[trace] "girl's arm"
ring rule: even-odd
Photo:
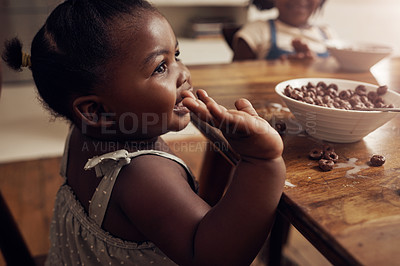
[[[285,177],[285,167],[282,157],[283,144],[279,135],[266,121],[258,117],[248,101],[239,99],[236,104],[237,110],[227,110],[217,104],[202,91],[198,91],[199,100],[189,92],[184,92],[184,104],[202,119],[215,125],[221,129],[232,146],[241,156],[241,160],[236,168],[230,184],[224,196],[215,206],[211,207],[191,190],[179,166],[171,169],[171,162],[163,158],[147,160],[145,156],[136,159],[122,171],[113,192],[116,196],[121,208],[134,227],[142,233],[144,240],[152,241],[169,257],[180,265],[249,265],[265,241],[271,228],[276,210],[283,188]]]
[[[203,91],[198,90],[198,100],[189,94],[184,104],[205,121],[209,122],[221,129],[227,139],[236,152],[240,154],[242,159],[236,169],[231,183],[225,195],[214,208],[210,210],[199,225],[196,238],[197,245],[202,246],[211,241],[216,241],[220,243],[234,242],[238,245],[221,245],[217,248],[223,254],[251,254],[255,255],[267,236],[271,228],[275,211],[282,192],[285,178],[285,166],[281,155],[283,151],[283,144],[280,136],[266,121],[259,117],[254,109],[248,101],[243,99],[239,100],[235,103],[237,110],[228,110],[220,106]],[[206,249],[199,249],[198,257],[203,258],[218,254]],[[223,220],[226,230],[210,225],[214,222]],[[249,263],[243,256],[241,263]],[[236,258],[236,263],[241,260]]]
[[[233,57],[233,61],[252,60],[256,59],[256,55],[251,49],[247,43],[241,38],[239,38],[236,43],[236,44],[233,49],[234,54]]]

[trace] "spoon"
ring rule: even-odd
[[[400,108],[363,108],[361,109],[356,109],[359,111],[373,111],[390,112],[400,112]]]

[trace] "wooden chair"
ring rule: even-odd
[[[36,265],[34,266],[44,265],[46,255],[37,256],[33,257],[30,252],[15,221],[5,200],[0,191],[0,245],[1,251],[5,261],[9,266],[18,265],[30,266]]]
[[[233,24],[227,24],[222,27],[222,34],[224,38],[224,39],[230,48],[233,50],[232,41],[233,43],[233,38],[235,34],[241,27],[241,25]]]

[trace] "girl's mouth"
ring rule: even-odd
[[[182,116],[191,112],[190,111],[187,107],[186,108],[183,104],[183,99],[181,95],[179,94],[178,93],[177,98],[175,105],[173,109],[174,113],[179,114],[177,115],[182,115]],[[189,91],[193,93],[193,88],[191,87],[189,88],[185,88]]]
[[[183,105],[182,101],[181,101],[176,104],[175,105],[173,109],[174,112],[179,115],[184,115],[190,112],[190,110],[186,107]]]

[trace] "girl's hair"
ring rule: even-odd
[[[253,0],[252,3],[254,5],[260,10],[266,10],[271,9],[275,7],[275,0]],[[321,0],[321,2],[319,8],[320,10],[326,1],[327,0]]]
[[[111,69],[107,64],[111,58],[116,59],[121,57],[118,53],[118,48],[121,47],[120,40],[113,39],[113,33],[116,29],[116,22],[125,17],[129,19],[142,16],[144,11],[158,11],[145,0],[68,0],[57,6],[47,19],[45,23],[33,39],[31,47],[31,64],[30,68],[38,91],[45,104],[54,112],[73,121],[72,102],[76,97],[91,94],[95,86],[103,83]],[[15,38],[7,42],[2,58],[10,67],[16,70],[21,70],[22,62],[22,43]]]

